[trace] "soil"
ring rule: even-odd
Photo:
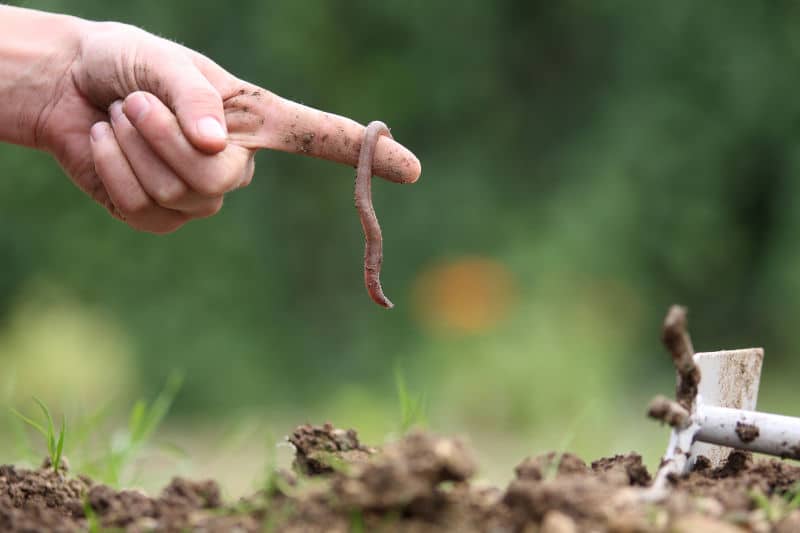
[[[478,467],[462,440],[414,431],[400,440],[377,449],[361,444],[355,431],[308,425],[298,427],[288,439],[296,449],[293,472],[276,471],[262,492],[236,502],[223,502],[215,481],[191,481],[176,477],[156,498],[131,489],[119,491],[65,471],[55,473],[45,465],[35,470],[0,465],[0,531],[57,532],[121,530],[125,531],[288,532],[344,532],[355,531],[539,533],[604,532],[673,532],[800,531],[800,512],[787,501],[799,487],[800,466],[789,461],[758,459],[742,452],[733,452],[724,466],[715,469],[702,459],[688,476],[673,480],[669,496],[659,502],[646,502],[641,495],[652,479],[636,452],[602,459],[587,464],[572,454],[551,453],[524,459],[515,470],[515,479],[504,489],[471,481]]]
[[[754,425],[741,422],[737,422],[735,430],[737,435],[742,442],[747,443],[751,442],[759,436],[760,432],[758,427]]]

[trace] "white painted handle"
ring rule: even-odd
[[[700,427],[695,438],[699,441],[788,458],[800,460],[800,418],[707,405],[700,405],[694,418]]]

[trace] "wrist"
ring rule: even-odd
[[[70,73],[71,67],[79,55],[81,36],[92,23],[73,17],[5,6],[0,6],[0,104],[0,141],[38,148],[47,149],[47,142],[42,132],[49,112],[64,92],[65,84],[72,83]]]

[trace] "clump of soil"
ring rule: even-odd
[[[652,479],[637,453],[600,459],[588,465],[575,455],[551,453],[527,458],[518,465],[515,478],[504,490],[472,481],[478,466],[461,440],[416,431],[379,449],[361,444],[355,431],[325,426],[299,426],[288,440],[296,447],[295,473],[281,472],[262,492],[237,502],[222,502],[218,485],[212,481],[193,482],[176,477],[156,498],[137,491],[117,491],[86,478],[44,467],[32,470],[0,466],[0,531],[82,531],[94,526],[131,531],[345,532],[349,531],[563,533],[583,531],[612,532],[673,532],[800,531],[800,512],[788,502],[800,482],[800,467],[787,461],[757,460],[742,452],[731,453],[727,464],[715,469],[706,461],[698,461],[698,468],[685,478],[675,479],[668,498],[657,502],[644,501],[643,492]]]

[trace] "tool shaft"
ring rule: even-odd
[[[758,412],[706,405],[698,407],[695,419],[700,427],[696,435],[696,440],[704,442],[778,456],[785,458],[800,459],[800,418]]]

